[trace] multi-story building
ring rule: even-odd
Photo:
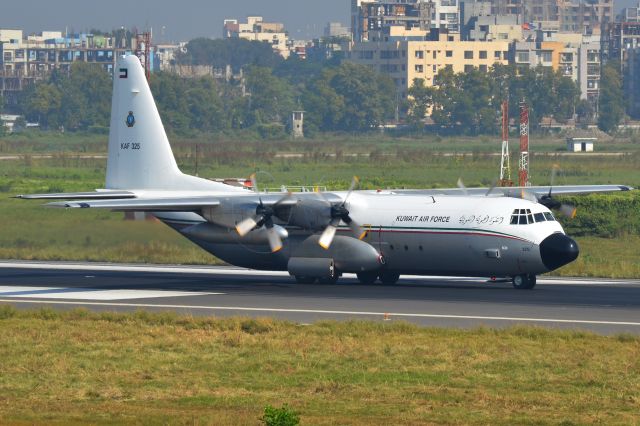
[[[581,99],[588,99],[596,108],[599,91],[601,60],[600,56],[601,48],[599,36],[588,36],[577,33],[554,33],[547,39],[540,37],[534,41],[514,42],[514,63],[518,66],[535,67],[539,66],[548,67],[560,72],[577,83],[581,92]]]
[[[266,42],[271,45],[272,49],[286,59],[290,55],[289,42],[289,38],[283,24],[279,23],[272,23],[264,22],[263,18],[258,16],[249,16],[246,23],[240,23],[235,19],[224,19],[223,38],[239,38],[254,41]]]
[[[458,33],[440,32],[435,40],[384,41],[355,43],[347,56],[347,60],[367,66],[391,77],[395,82],[398,95],[404,100],[407,96],[407,92],[416,78],[423,79],[428,87],[433,85],[434,78],[440,70],[449,67],[456,73],[469,71],[474,68],[486,71],[495,64],[507,65],[509,61],[509,41],[478,42],[474,41],[461,41]]]
[[[381,31],[388,26],[402,26],[409,30],[414,28],[422,30],[437,29],[446,30],[450,32],[460,32],[460,5],[458,0],[352,0],[352,33],[354,42],[370,41],[370,33]]]
[[[640,119],[640,48],[636,47],[628,51],[628,61],[625,75],[624,76],[624,90],[627,95],[627,112],[633,119]]]
[[[346,26],[339,22],[329,22],[325,28],[324,33],[324,38],[347,38],[351,37],[351,33],[350,29]]]
[[[522,40],[523,36],[523,30],[520,18],[516,15],[491,15],[487,16],[477,16],[472,18],[469,22],[468,40],[475,41],[513,41]]]
[[[636,7],[627,8],[623,8],[618,16],[617,21],[620,22],[640,22],[640,0]]]

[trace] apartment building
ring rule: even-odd
[[[458,33],[452,33],[440,32],[436,40],[392,41],[386,41],[355,43],[347,56],[347,60],[370,67],[391,77],[396,85],[397,92],[402,99],[406,99],[408,90],[416,78],[423,79],[428,87],[433,85],[434,78],[440,70],[449,67],[456,73],[469,71],[474,68],[486,71],[492,66],[497,63],[505,65],[509,64],[509,41],[461,41]]]
[[[249,16],[246,23],[241,23],[235,19],[225,19],[223,29],[223,38],[239,38],[251,41],[255,41],[264,42],[270,44],[273,50],[284,58],[288,58],[290,54],[288,33],[284,30],[284,24],[280,23],[273,23],[265,22],[261,16]]]
[[[518,66],[535,67],[539,66],[548,67],[560,72],[577,83],[581,92],[581,99],[589,100],[596,108],[599,94],[601,59],[601,46],[599,36],[589,36],[576,33],[553,33],[549,38],[539,38],[534,41],[523,41],[514,43],[514,63]]]

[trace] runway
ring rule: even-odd
[[[196,315],[274,317],[305,323],[330,319],[340,320],[357,319],[385,321],[407,321],[421,325],[465,328],[481,326],[501,327],[524,324],[561,328],[589,330],[603,334],[626,333],[640,334],[640,280],[567,279],[540,277],[535,290],[514,290],[510,283],[492,282],[477,278],[422,277],[403,277],[398,284],[391,286],[359,284],[353,275],[346,275],[336,284],[299,285],[285,272],[265,272],[226,267],[190,267],[21,262],[0,262],[0,304],[10,304],[20,308],[34,308],[46,306],[62,309],[82,307],[97,311],[172,311]]]

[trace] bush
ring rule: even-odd
[[[260,419],[265,425],[270,426],[295,426],[299,424],[300,420],[298,414],[296,413],[285,404],[280,408],[276,408],[268,404],[265,408],[263,417]]]

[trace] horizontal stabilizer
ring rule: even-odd
[[[136,195],[127,191],[105,191],[86,192],[72,193],[57,193],[35,194],[18,195],[13,198],[33,200],[55,200],[59,199],[70,200],[101,200],[124,199],[136,198]]]
[[[59,202],[46,204],[46,207],[61,208],[88,208],[107,209],[115,211],[164,212],[173,212],[198,211],[206,207],[214,207],[220,205],[219,201],[209,196],[205,197],[162,198],[153,199],[117,200],[104,200],[90,201],[92,200]]]

